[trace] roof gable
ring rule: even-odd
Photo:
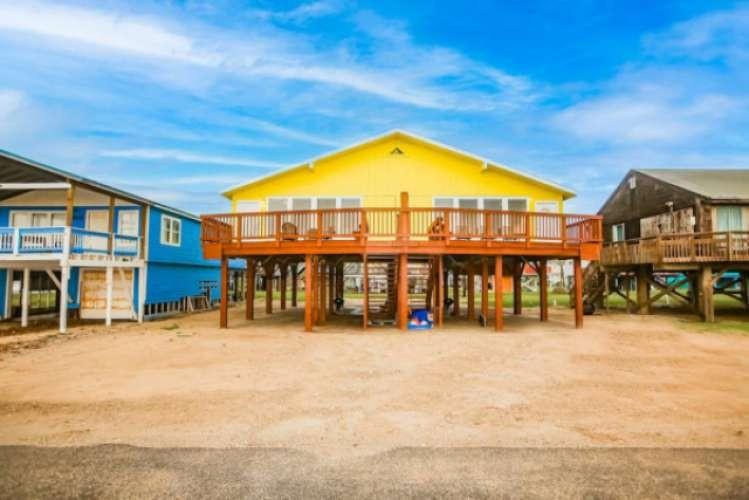
[[[694,193],[715,200],[749,200],[749,169],[637,169],[635,171]]]
[[[565,200],[575,196],[575,192],[557,184],[511,168],[499,163],[417,135],[412,133],[400,130],[394,130],[378,136],[373,137],[338,150],[332,151],[311,159],[251,180],[245,183],[230,187],[221,194],[229,198],[234,192],[271,179],[284,175],[296,170],[306,168],[314,171],[315,164],[345,154],[369,147],[380,142],[395,138],[403,138],[440,151],[467,159],[475,161],[480,168],[487,169],[496,169],[541,185],[561,193]],[[403,151],[394,151],[390,154],[399,154]]]

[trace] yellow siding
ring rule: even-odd
[[[266,209],[267,197],[282,196],[302,197],[307,196],[343,196],[362,197],[363,206],[399,206],[399,192],[408,191],[412,206],[432,206],[434,196],[509,197],[528,198],[531,211],[535,201],[557,201],[561,212],[563,205],[563,192],[548,186],[497,168],[484,169],[480,162],[408,137],[390,136],[385,139],[320,160],[312,168],[302,167],[236,190],[229,194],[234,211],[237,201],[259,201],[262,210]],[[403,151],[402,155],[390,154],[397,147]]]

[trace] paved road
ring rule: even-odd
[[[289,449],[246,448],[240,449],[142,448],[119,445],[102,445],[90,447],[51,448],[19,446],[0,447],[0,498],[144,498],[167,497],[234,498],[238,497],[271,498],[429,498],[550,497],[623,498],[663,496],[729,498],[749,498],[749,450],[695,449],[624,449],[620,448],[568,449],[509,448],[405,448],[371,456],[332,463],[318,460],[315,456]]]

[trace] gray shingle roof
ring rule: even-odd
[[[636,171],[649,176],[682,188],[711,199],[726,199],[749,200],[749,169],[637,169]]]

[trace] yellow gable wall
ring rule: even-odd
[[[448,196],[509,197],[529,198],[529,209],[534,210],[534,201],[557,201],[561,212],[563,196],[561,192],[544,185],[496,168],[483,169],[479,162],[409,138],[395,136],[319,161],[312,168],[302,167],[237,190],[230,194],[233,211],[237,201],[259,201],[262,210],[266,210],[267,198],[278,196],[304,197],[337,196],[361,197],[365,206],[399,206],[400,191],[408,191],[411,206],[432,206],[434,197]],[[403,151],[402,155],[390,154],[397,147]]]

